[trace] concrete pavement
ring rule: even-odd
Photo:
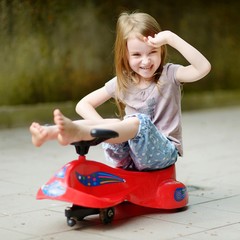
[[[130,205],[123,205],[121,211],[126,212],[125,216],[120,217],[108,225],[102,225],[96,216],[91,217],[71,228],[67,226],[64,211],[67,203],[45,200],[39,201],[35,199],[38,188],[48,180],[63,164],[77,157],[72,146],[63,147],[54,142],[50,142],[39,148],[33,147],[30,140],[30,135],[27,128],[17,128],[0,131],[0,233],[1,239],[10,240],[39,240],[94,239],[98,240],[111,239],[134,239],[189,240],[215,239],[220,240],[240,240],[240,146],[239,142],[240,130],[240,106],[231,108],[215,109],[183,113],[184,158],[179,158],[177,165],[177,179],[188,185],[190,198],[187,210],[180,212],[170,212],[145,209]],[[104,157],[100,146],[91,148],[88,158],[93,159],[97,157],[104,161]]]

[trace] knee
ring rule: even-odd
[[[138,129],[140,124],[140,121],[138,117],[137,116],[133,116],[129,118],[127,118],[127,122],[128,120],[130,122],[132,127]]]
[[[153,124],[149,116],[148,115],[139,113],[140,114],[136,114],[135,118],[137,122],[136,124],[139,126],[140,125],[144,128],[150,128],[148,127],[153,125]]]

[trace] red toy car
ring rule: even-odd
[[[79,155],[78,159],[70,162],[65,165],[44,185],[39,190],[37,194],[37,199],[50,199],[63,201],[73,203],[72,207],[65,210],[65,214],[68,226],[74,226],[76,222],[82,220],[84,217],[95,214],[100,214],[101,221],[106,224],[112,221],[114,217],[114,206],[126,201],[142,206],[147,207],[161,209],[176,209],[185,207],[188,202],[188,195],[186,187],[183,183],[176,181],[175,164],[162,170],[148,171],[149,172],[124,170],[119,168],[113,168],[104,164],[94,161],[86,160],[85,156],[88,152],[90,146],[96,145],[110,138],[117,136],[117,133],[109,130],[95,130],[91,132],[95,139],[91,141],[83,141],[74,143],[76,150]]]

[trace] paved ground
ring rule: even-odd
[[[187,211],[175,212],[154,211],[127,205],[122,206],[123,217],[119,217],[111,225],[102,225],[97,217],[93,216],[72,228],[68,227],[64,215],[65,203],[45,200],[39,201],[34,199],[38,188],[48,180],[53,173],[57,170],[68,160],[75,158],[74,148],[70,146],[61,147],[55,142],[49,143],[40,148],[35,148],[31,145],[30,136],[27,128],[4,130],[0,130],[0,233],[1,239],[10,240],[33,240],[100,239],[135,239],[188,240],[192,239],[199,240],[208,239],[227,240],[240,240],[240,163],[240,146],[239,142],[240,130],[240,107],[223,109],[183,113],[185,156],[177,162],[177,178],[189,187],[190,200]],[[100,147],[94,147],[89,154],[89,158],[99,157],[104,160]]]

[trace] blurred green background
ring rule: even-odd
[[[0,0],[0,110],[1,116],[0,125],[10,127],[14,125],[9,118],[21,108],[25,113],[30,112],[29,120],[35,118],[46,121],[45,115],[50,113],[45,109],[47,104],[51,106],[50,111],[57,106],[62,106],[70,109],[68,113],[72,116],[76,102],[89,92],[101,86],[114,75],[113,56],[113,47],[115,36],[115,27],[117,18],[120,12],[138,10],[149,13],[158,20],[163,30],[169,29],[179,35],[198,49],[208,58],[212,65],[212,72],[202,80],[193,84],[185,85],[183,92],[183,109],[187,110],[202,107],[208,107],[240,104],[240,73],[239,69],[240,63],[240,37],[239,18],[240,5],[238,1],[209,0],[208,2],[199,0],[151,0],[143,1],[135,0],[127,1],[99,0]],[[168,61],[182,64],[186,63],[180,54],[168,47]],[[33,104],[36,111],[30,110]],[[42,115],[40,109],[44,109]]]

